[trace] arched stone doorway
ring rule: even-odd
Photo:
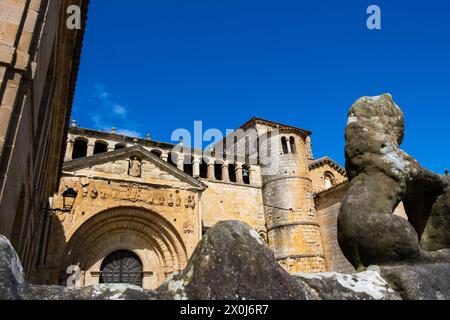
[[[108,255],[102,262],[100,270],[100,283],[122,283],[131,284],[142,287],[143,271],[142,263],[137,255],[130,251],[124,250],[118,250]]]
[[[138,207],[115,207],[98,213],[81,225],[70,239],[66,247],[62,274],[69,265],[79,265],[83,272],[82,285],[90,285],[100,283],[102,279],[102,269],[108,262],[108,258],[117,252],[124,251],[131,253],[142,265],[142,288],[147,289],[153,289],[159,286],[169,274],[184,268],[187,262],[187,251],[180,235],[174,226],[162,216],[150,210]]]

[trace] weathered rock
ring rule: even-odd
[[[350,183],[349,190],[342,203],[338,220],[338,238],[340,247],[349,261],[360,271],[371,265],[378,265],[450,261],[448,252],[427,253],[421,247],[419,242],[430,216],[434,215],[436,221],[448,221],[450,214],[448,207],[448,196],[443,196],[448,185],[448,179],[422,168],[419,163],[400,148],[404,133],[404,115],[388,94],[375,97],[364,97],[356,101],[349,111],[346,132],[346,167]],[[448,248],[448,235],[450,231],[448,224],[437,226],[431,221],[435,228],[428,228],[427,248]],[[397,216],[392,213],[401,201],[403,201],[409,221]],[[433,208],[437,198],[441,200]]]
[[[405,300],[450,300],[450,264],[445,264],[437,263],[435,264],[407,265],[395,266],[385,266],[381,267],[381,273],[383,278],[387,280],[391,287]]]
[[[77,300],[124,300],[187,299],[192,300],[205,299],[247,300],[258,299],[262,300],[283,299],[313,300],[328,299],[376,300],[397,299],[450,299],[450,264],[439,264],[411,266],[381,267],[370,267],[368,271],[352,274],[330,273],[302,273],[295,275],[290,275],[278,264],[273,254],[256,232],[243,222],[230,221],[219,223],[209,230],[196,249],[185,270],[178,274],[173,274],[157,291],[145,291],[138,287],[127,285],[99,285],[76,289],[54,286],[33,286],[23,280],[22,268],[15,252],[7,239],[0,236],[0,299]]]
[[[158,290],[160,297],[164,299],[224,299],[228,300],[243,299],[258,299],[262,300],[277,299],[313,299],[312,291],[310,294],[309,288],[288,274],[276,261],[273,253],[264,243],[256,231],[252,230],[246,223],[237,221],[219,222],[214,228],[208,231],[194,252],[185,270],[181,273],[169,278]]]
[[[323,300],[401,300],[400,296],[395,291],[391,289],[389,285],[381,276],[378,269],[374,270],[368,270],[360,273],[350,274],[344,274],[335,272],[325,273],[299,273],[296,276],[308,285],[316,294],[315,298]]]
[[[421,239],[421,244],[424,249],[428,251],[433,251],[446,248],[450,248],[450,198],[450,176],[446,176],[442,178],[445,179],[447,185],[442,194],[438,196],[431,210],[430,216]]]

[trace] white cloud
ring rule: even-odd
[[[102,100],[107,101],[110,95],[109,93],[105,91],[105,87],[102,85],[97,84],[97,85],[94,86],[95,90],[95,94],[94,92],[95,97],[96,97]]]
[[[94,87],[93,97],[97,103],[98,108],[97,108],[96,112],[91,114],[91,118],[95,129],[109,132],[113,126],[117,128],[116,132],[119,134],[134,137],[142,137],[142,134],[136,130],[136,124],[132,120],[128,118],[128,108],[122,104],[117,102],[102,84],[96,84]],[[117,124],[120,124],[121,128],[118,128]]]
[[[123,116],[127,113],[127,111],[125,107],[119,104],[116,104],[113,109],[116,114]]]

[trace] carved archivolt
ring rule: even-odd
[[[63,267],[74,264],[79,264],[83,270],[87,270],[92,267],[95,263],[104,258],[103,255],[110,249],[116,249],[117,245],[117,241],[112,241],[112,236],[116,237],[120,234],[127,239],[120,244],[129,247],[121,249],[133,250],[133,243],[139,239],[145,239],[145,243],[146,248],[140,248],[154,252],[157,256],[161,267],[168,272],[179,270],[185,266],[187,262],[187,252],[186,247],[179,233],[173,225],[163,217],[152,211],[140,208],[130,207],[119,207],[106,210],[95,215],[80,226],[70,239],[66,247],[63,262]],[[142,246],[142,241],[140,242],[134,244]]]

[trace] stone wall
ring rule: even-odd
[[[322,238],[324,245],[324,253],[327,263],[327,270],[329,271],[346,272],[347,273],[355,271],[352,265],[350,264],[342,253],[337,240],[337,220],[340,208],[341,202],[348,188],[348,182],[338,187],[321,193],[316,196],[315,201],[318,219],[320,225]]]
[[[245,221],[254,228],[262,233],[266,232],[262,195],[260,187],[252,187],[245,185],[226,184],[218,182],[204,181],[209,186],[202,195],[201,202],[201,214],[203,223],[206,228],[211,227],[219,221],[234,220],[238,220]]]
[[[42,264],[38,257],[42,240],[43,217],[45,213],[40,209],[47,205],[47,200],[57,188],[60,167],[65,146],[65,134],[73,97],[83,34],[83,30],[67,30],[65,23],[65,11],[68,5],[75,4],[83,8],[83,14],[87,13],[87,0],[52,0],[48,1],[36,0],[1,0],[0,6],[0,233],[10,238],[23,263],[27,277],[32,279],[37,267]]]

